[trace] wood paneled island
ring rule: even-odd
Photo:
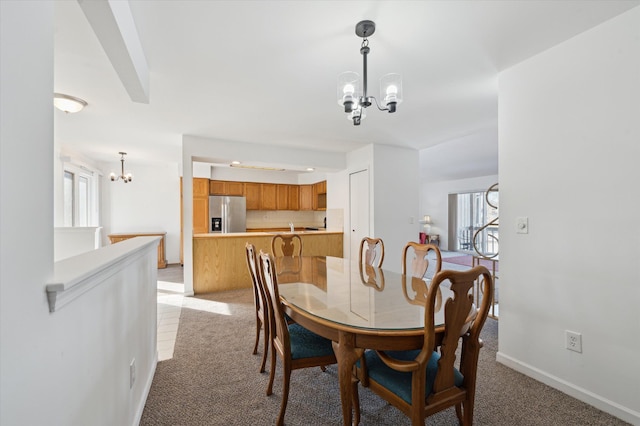
[[[251,282],[246,263],[245,245],[248,241],[254,244],[257,252],[261,250],[271,252],[271,240],[278,232],[247,232],[243,233],[215,234],[195,234],[193,238],[193,286],[195,294],[199,294],[251,287]],[[303,254],[307,256],[326,256],[343,257],[343,231],[336,232],[323,230],[298,232],[303,242]]]

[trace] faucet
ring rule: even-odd
[[[293,222],[289,222],[290,230],[291,233],[295,232],[294,231],[294,226]]]

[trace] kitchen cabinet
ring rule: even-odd
[[[203,178],[193,178],[193,233],[207,233],[209,228],[209,179]],[[183,264],[183,207],[183,195],[182,176],[180,179],[180,263]]]
[[[209,193],[209,179],[203,178],[193,178],[193,196],[204,197],[208,197]]]
[[[261,201],[260,210],[277,210],[277,184],[261,183]]]
[[[297,210],[297,207],[294,208],[292,205],[292,201],[298,201],[297,200],[297,185],[279,184],[277,186],[277,210]],[[292,195],[296,198],[295,200],[292,200]]]
[[[200,294],[244,288],[251,288],[252,284],[247,269],[244,253],[246,243],[251,242],[259,250],[271,253],[271,240],[276,233],[240,233],[236,234],[218,234],[198,235],[193,238],[193,289],[195,294]],[[305,256],[326,256],[343,257],[343,232],[318,231],[316,232],[304,232],[299,234],[303,242]],[[326,268],[322,269],[322,265],[318,264],[319,269],[313,270],[315,274],[321,274],[319,282],[324,284],[324,273]],[[315,279],[306,281],[315,283]]]
[[[326,179],[325,181],[321,181],[316,183],[315,186],[317,194],[326,194],[327,192],[327,184]]]
[[[212,195],[244,196],[244,186],[243,182],[213,180],[212,180],[209,183],[209,194]]]
[[[299,210],[314,210],[314,201],[313,203],[314,195],[314,185],[300,185],[299,188],[300,195],[299,198]]]
[[[327,190],[326,181],[321,181],[314,184],[314,210],[326,210],[326,196]]]
[[[288,185],[288,210],[292,210],[296,211],[300,209],[299,192],[299,185]]]
[[[193,234],[203,233],[207,233],[209,230],[209,179],[203,178],[193,178]]]
[[[255,183],[246,182],[244,185],[244,195],[246,198],[246,206],[247,210],[260,210],[261,206],[261,184]]]

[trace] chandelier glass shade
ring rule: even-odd
[[[355,30],[356,34],[363,39],[360,51],[363,57],[363,69],[362,78],[357,72],[349,71],[341,73],[338,77],[337,96],[338,104],[343,106],[348,119],[353,121],[353,125],[360,125],[362,119],[366,116],[365,109],[375,103],[379,110],[394,113],[397,107],[403,100],[402,85],[402,79],[400,75],[394,73],[383,76],[380,80],[380,101],[367,93],[367,56],[370,51],[368,37],[375,33],[375,22],[366,20],[358,23]]]
[[[110,175],[111,182],[112,181],[116,181],[121,179],[125,183],[131,182],[132,180],[132,174],[130,173],[125,174],[124,169],[124,161],[125,161],[124,157],[126,154],[126,152],[118,152],[121,156],[121,173],[118,177],[113,171]]]

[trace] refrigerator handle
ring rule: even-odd
[[[221,208],[222,206],[222,233],[227,233],[228,231],[228,214],[227,203],[223,202]]]

